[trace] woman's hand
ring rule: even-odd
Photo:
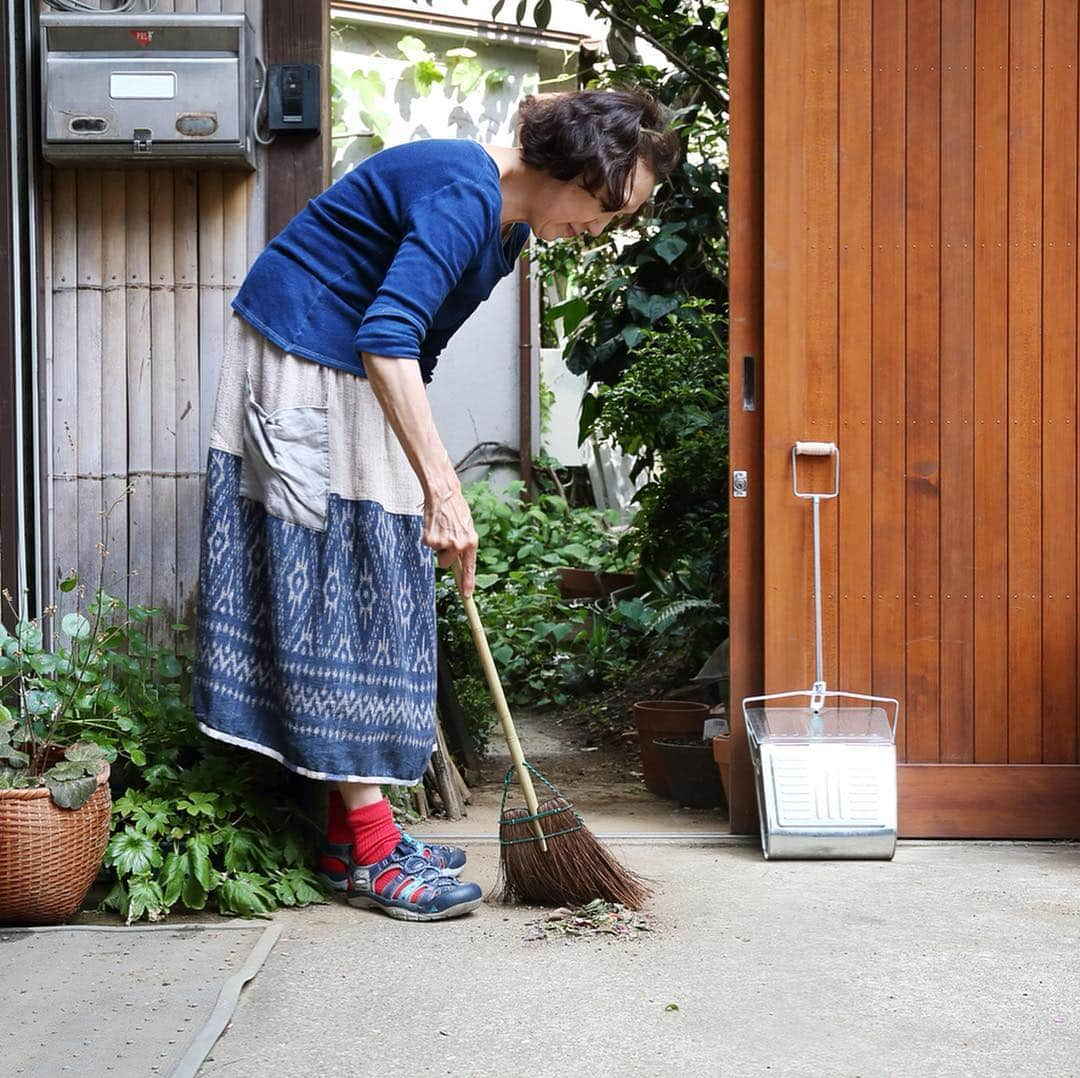
[[[469,508],[458,482],[454,483],[449,489],[441,493],[428,492],[425,498],[423,542],[437,552],[439,567],[448,568],[456,559],[461,561],[461,587],[463,594],[470,595],[474,587],[478,537],[474,528]]]

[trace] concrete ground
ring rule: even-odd
[[[1080,845],[901,843],[892,863],[764,862],[757,846],[730,838],[622,842],[615,849],[627,865],[654,878],[656,891],[648,910],[655,930],[632,939],[525,940],[537,911],[486,904],[466,918],[433,924],[405,924],[339,903],[276,915],[285,930],[199,1074],[203,1076],[352,1075],[564,1076],[775,1075],[783,1076],[1080,1075]],[[488,889],[495,880],[497,846],[474,839],[466,875]]]

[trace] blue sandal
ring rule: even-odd
[[[466,862],[466,855],[463,849],[450,845],[425,843],[402,831],[401,843],[409,846],[414,854],[424,857],[429,865],[439,869],[446,875],[454,877],[459,875]],[[351,862],[353,847],[351,843],[337,844],[324,839],[316,872],[333,890],[346,891],[348,884],[348,867]]]
[[[470,912],[480,905],[482,898],[481,888],[476,883],[463,883],[432,864],[422,855],[416,854],[412,845],[402,842],[385,858],[371,865],[360,865],[353,861],[350,848],[348,873],[345,886],[347,902],[358,907],[380,909],[394,918],[415,921],[432,921],[451,918]]]

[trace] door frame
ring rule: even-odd
[[[729,496],[729,550],[730,778],[728,796],[731,833],[752,834],[759,830],[753,774],[740,700],[764,691],[764,256],[764,0],[729,0],[729,441],[730,469],[747,472],[746,497]]]

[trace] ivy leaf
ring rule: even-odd
[[[651,322],[655,322],[678,307],[681,299],[676,295],[650,294],[636,287],[630,289],[627,294],[627,303],[631,309]]]
[[[42,632],[41,628],[26,620],[21,620],[16,625],[15,639],[25,652],[40,651],[42,643]]]
[[[563,331],[568,335],[575,331],[588,312],[588,305],[584,297],[575,297],[554,306],[549,311],[549,319],[563,318]]]
[[[77,575],[73,575],[60,582],[59,587],[62,592],[69,592],[77,586]]]
[[[172,654],[168,653],[164,653],[158,656],[157,665],[157,669],[164,677],[171,678],[175,678],[180,676],[182,672],[182,668],[177,658]]]
[[[162,861],[161,853],[155,842],[131,827],[127,827],[124,831],[114,835],[108,845],[106,853],[106,862],[113,866],[123,875],[135,875],[144,874],[161,865]]]
[[[412,35],[406,35],[397,42],[397,46],[400,51],[410,63],[415,64],[432,59],[432,55],[423,41]]]
[[[488,87],[492,89],[496,89],[500,87],[505,83],[509,76],[509,71],[504,66],[490,70],[485,77],[485,81]],[[500,8],[503,0],[500,0]]]
[[[677,236],[664,236],[655,241],[652,245],[653,250],[668,264],[673,263],[688,247],[687,241]]]
[[[419,62],[412,67],[413,79],[417,88],[422,94],[426,94],[433,84],[443,81],[445,77],[444,73],[434,61],[427,60]]]
[[[46,714],[62,704],[62,698],[52,689],[42,690],[34,689],[27,692],[25,699],[27,712],[31,714]]]
[[[67,809],[77,809],[86,803],[94,793],[97,785],[96,777],[81,775],[80,777],[64,778],[51,777],[47,772],[43,777],[53,800],[59,807]]]
[[[479,60],[472,58],[464,58],[455,63],[451,79],[451,84],[456,87],[464,94],[470,94],[483,76],[484,72],[483,65]]]
[[[101,747],[91,742],[79,741],[68,747],[65,752],[65,756],[68,761],[84,763],[90,765],[89,769],[96,775],[99,765],[99,761],[104,760],[105,754]]]
[[[54,655],[45,652],[31,655],[29,661],[29,665],[36,673],[44,675],[52,674],[56,671],[58,664],[58,658]]]
[[[61,624],[62,630],[73,639],[78,640],[85,639],[90,636],[92,628],[91,623],[84,615],[77,613],[69,613],[63,617]]]

